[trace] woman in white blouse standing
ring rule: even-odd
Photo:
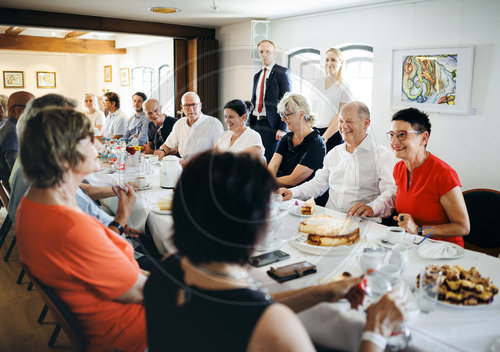
[[[86,115],[89,119],[96,135],[100,135],[102,133],[102,129],[105,121],[105,116],[103,112],[99,110],[96,96],[92,93],[85,93],[83,101],[83,108]],[[95,130],[96,128],[99,132],[99,133]]]
[[[230,101],[224,106],[224,118],[225,122],[229,129],[223,133],[213,148],[222,151],[228,151],[237,153],[244,152],[252,154],[263,159],[265,150],[260,135],[252,129],[246,126],[248,111],[251,111],[252,106],[251,102],[244,102],[238,99]]]
[[[327,152],[337,145],[343,142],[339,132],[338,119],[338,114],[343,105],[353,100],[352,94],[347,86],[343,81],[342,73],[344,65],[344,60],[342,52],[336,48],[329,48],[325,54],[325,69],[326,77],[316,81],[313,87],[311,95],[312,108],[316,113],[316,118],[313,126],[318,130],[326,144]]]

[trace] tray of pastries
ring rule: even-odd
[[[439,290],[438,301],[448,305],[470,307],[492,304],[495,296],[498,294],[498,287],[494,285],[491,279],[482,276],[475,266],[467,270],[458,265],[451,266],[449,265],[428,265],[426,270],[442,273],[442,281]],[[419,275],[417,277],[417,286],[418,288]]]

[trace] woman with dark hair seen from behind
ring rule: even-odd
[[[431,125],[427,115],[415,108],[408,108],[395,113],[392,118],[392,128],[387,134],[390,143],[396,157],[402,159],[395,166],[393,175],[397,186],[395,205],[398,215],[393,218],[398,221],[398,226],[405,228],[407,232],[424,236],[432,232],[431,238],[437,239],[454,243],[464,247],[463,237],[469,233],[470,225],[468,214],[461,189],[461,185],[457,173],[450,166],[429,152],[426,147],[428,143],[431,131]]]
[[[146,347],[146,329],[143,303],[143,289],[146,279],[134,258],[132,246],[126,241],[96,219],[86,214],[78,207],[75,197],[78,186],[89,173],[98,171],[100,167],[91,124],[85,115],[72,109],[52,108],[41,109],[34,117],[26,121],[20,140],[20,157],[25,177],[32,185],[20,203],[16,218],[16,233],[20,258],[35,277],[53,290],[75,315],[88,343],[87,349],[91,351],[117,350],[130,351],[143,351]],[[127,194],[119,190],[118,211],[130,208],[128,202],[136,202],[133,190],[129,188]]]
[[[311,127],[314,120],[308,100],[302,94],[288,92],[279,103],[277,109],[284,122],[286,122],[290,131],[281,139],[268,167],[271,173],[276,176],[278,186],[289,187],[297,186],[313,178],[315,171],[322,168],[324,159],[326,152],[326,147],[318,132]]]
[[[221,151],[228,151],[237,153],[244,152],[252,154],[260,158],[264,158],[264,153],[265,151],[260,134],[246,126],[248,112],[252,110],[252,103],[248,101],[244,102],[238,99],[235,99],[228,102],[224,107],[224,119],[228,129],[221,136],[214,147],[214,149]]]
[[[174,242],[179,252],[164,259],[159,269],[152,273],[145,286],[145,297],[148,332],[148,347],[151,352],[170,350],[175,351],[313,351],[314,347],[305,329],[294,312],[302,311],[322,301],[334,302],[346,297],[356,307],[363,296],[358,286],[362,278],[354,278],[277,294],[273,297],[259,289],[259,284],[252,280],[245,264],[266,231],[271,194],[276,186],[273,178],[259,159],[247,154],[205,152],[192,159],[187,165],[177,185],[173,200]],[[387,336],[404,320],[404,315],[398,307],[400,303],[387,294],[379,303],[368,308],[366,331]],[[361,351],[375,351],[379,350],[373,342],[363,341]]]

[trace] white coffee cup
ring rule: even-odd
[[[387,239],[390,243],[395,244],[402,242],[405,233],[405,229],[400,227],[388,227],[387,232]]]
[[[140,189],[142,188],[146,188],[148,186],[148,182],[146,177],[144,176],[139,176],[135,178],[134,182],[137,184]]]

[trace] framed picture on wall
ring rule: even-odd
[[[112,82],[112,66],[110,65],[106,66],[104,66],[104,82]]]
[[[473,46],[463,46],[465,47],[432,48],[393,50],[392,75],[392,109],[399,109],[413,107],[429,112],[437,112],[457,114],[469,114],[473,65]]]
[[[44,72],[38,71],[36,72],[37,84],[37,88],[56,88],[56,72]]]
[[[120,68],[120,80],[121,86],[130,86],[130,69],[128,68]]]
[[[3,71],[3,76],[4,88],[24,88],[24,72],[22,71]]]

